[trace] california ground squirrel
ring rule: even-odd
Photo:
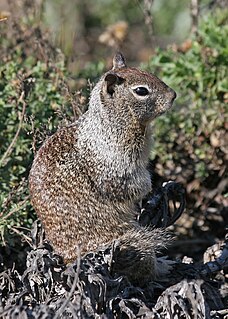
[[[140,279],[142,266],[149,279],[156,276],[156,263],[155,252],[164,244],[163,231],[140,227],[136,221],[137,210],[136,205],[151,189],[151,179],[147,167],[151,142],[150,121],[170,108],[176,96],[175,92],[155,76],[135,68],[127,67],[122,53],[117,53],[113,60],[113,68],[102,76],[91,93],[88,111],[76,122],[66,127],[59,129],[56,133],[46,140],[37,153],[30,172],[29,182],[31,201],[45,228],[46,234],[56,252],[63,257],[66,262],[75,261],[78,245],[83,253],[99,248],[102,244],[111,242],[116,239],[119,243],[119,251],[116,261],[115,268],[120,273],[129,275],[133,279]]]

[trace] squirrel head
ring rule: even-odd
[[[145,125],[157,116],[163,113],[171,107],[176,96],[176,93],[163,82],[154,75],[150,73],[131,67],[127,67],[124,56],[120,53],[118,53],[114,56],[113,63],[113,68],[102,77],[100,81],[101,87],[100,94],[100,98],[103,108],[109,108],[110,112],[114,111],[119,112],[121,108],[122,113],[124,110],[130,112],[140,124]]]

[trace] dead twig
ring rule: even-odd
[[[81,248],[77,247],[77,264],[76,271],[73,282],[72,286],[68,295],[64,302],[58,310],[53,318],[53,319],[57,319],[60,318],[61,314],[63,313],[67,306],[70,301],[70,300],[74,294],[75,290],[76,289],[79,278],[80,267],[81,261],[81,254],[80,249]]]
[[[17,228],[13,227],[11,227],[10,230],[18,235],[23,238],[24,238],[24,239],[31,247],[32,240],[29,236],[25,235],[24,232],[19,231]]]
[[[6,163],[6,158],[9,157],[9,156],[12,152],[17,139],[21,130],[24,119],[26,108],[27,105],[24,99],[25,91],[22,91],[22,92],[19,98],[18,103],[18,105],[21,101],[23,108],[22,106],[22,110],[19,122],[18,128],[15,134],[13,139],[5,152],[1,160],[0,161],[0,167],[3,166],[5,166],[7,162]]]
[[[138,3],[138,4],[142,11],[143,12],[145,24],[148,30],[149,36],[153,44],[155,40],[154,37],[153,20],[152,11],[152,7],[154,0],[144,0],[143,3],[143,5],[142,6],[139,0]]]
[[[192,21],[191,32],[193,33],[197,33],[198,24],[199,12],[199,0],[191,0],[191,15]]]
[[[0,218],[3,220],[9,219],[8,218],[20,209],[25,205],[29,198],[29,196],[26,196],[25,199],[18,203],[18,205],[7,214],[4,216]],[[0,216],[2,216],[3,213],[0,213]]]
[[[10,191],[2,204],[0,215],[0,218],[5,215],[12,205],[12,203],[14,203],[15,198],[19,198],[22,199],[22,197],[27,189],[27,182],[23,177],[22,179],[17,185],[13,186],[13,187]]]

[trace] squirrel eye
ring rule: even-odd
[[[133,90],[137,95],[141,96],[145,96],[149,94],[149,92],[147,88],[145,87],[138,87]]]

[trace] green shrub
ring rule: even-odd
[[[63,105],[67,105],[67,100],[62,91],[66,74],[63,57],[44,39],[38,25],[33,25],[26,34],[20,31],[24,30],[28,30],[28,20],[25,24],[21,21],[10,29],[8,24],[1,24],[1,34],[0,43],[1,47],[0,72],[0,146],[0,213],[0,242],[6,243],[9,239],[11,246],[14,237],[8,232],[18,233],[22,227],[29,227],[34,219],[33,212],[29,203],[27,185],[26,181],[31,164],[33,155],[33,149],[35,149],[48,131],[52,131],[57,124],[57,117],[55,113],[60,111]],[[39,39],[39,45],[37,45],[37,36]],[[44,130],[46,133],[38,132]]]
[[[228,26],[223,24],[227,17],[227,11],[216,11],[213,15],[211,14],[201,21],[197,35],[179,48],[174,46],[167,50],[157,50],[156,54],[145,67],[160,77],[177,92],[178,98],[173,109],[155,121],[155,153],[158,157],[160,174],[167,174],[166,178],[171,178],[179,180],[189,187],[189,192],[195,189],[199,200],[201,196],[200,191],[207,189],[204,194],[215,188],[223,178],[225,170],[225,136],[227,125],[227,108],[228,92],[227,65],[228,48],[227,44]],[[206,196],[202,201],[213,201]],[[219,191],[224,192],[224,188]]]

